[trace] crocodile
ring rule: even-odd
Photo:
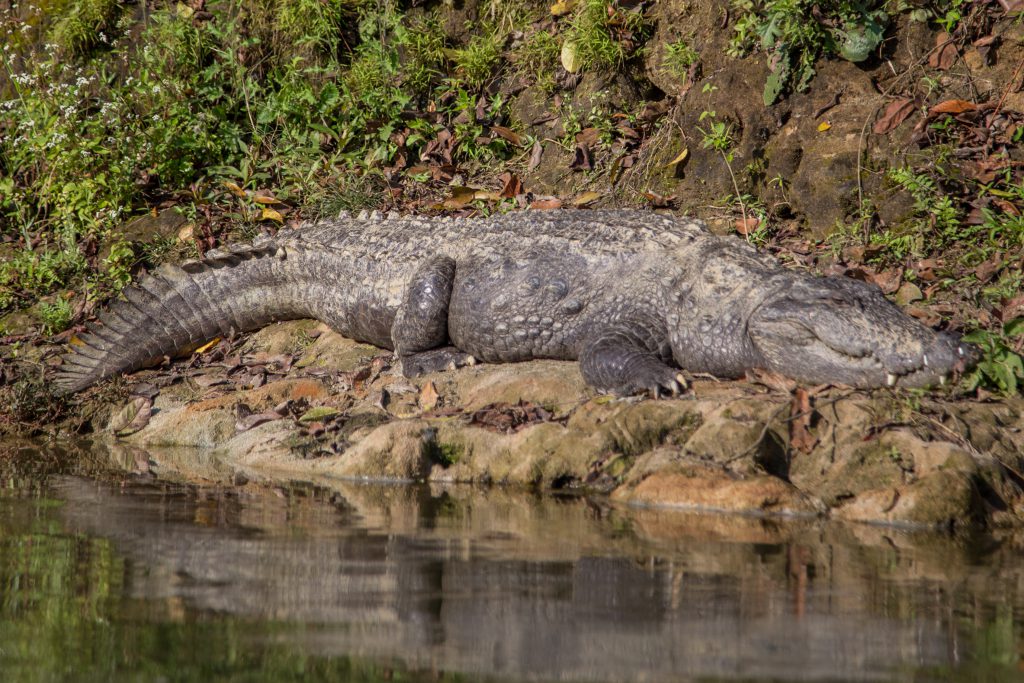
[[[759,368],[810,384],[841,384],[859,388],[936,385],[974,361],[975,349],[953,335],[934,331],[898,309],[876,286],[846,277],[817,277],[792,270],[738,238],[713,235],[700,220],[633,210],[560,210],[515,212],[486,218],[443,218],[374,213],[319,221],[204,254],[201,259],[161,267],[124,291],[83,335],[74,338],[55,379],[57,388],[74,393],[112,374],[136,370],[208,341],[287,319],[316,318],[346,337],[394,351],[406,377],[478,362],[497,363],[542,358],[579,360],[584,380],[595,389],[618,394],[677,394],[686,388],[682,370],[732,379]]]

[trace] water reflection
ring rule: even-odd
[[[431,681],[464,674],[510,680],[660,680],[701,679],[870,680],[1016,680],[1020,675],[1023,564],[1014,537],[957,538],[884,529],[621,509],[585,499],[540,497],[517,491],[339,485],[335,488],[179,485],[126,475],[114,481],[57,474],[29,498],[23,485],[7,486],[0,498],[0,669],[48,671],[45,657],[68,656],[91,677],[125,677],[140,671],[180,678],[276,671],[268,681],[292,671],[374,680],[391,675],[391,667],[418,672]]]

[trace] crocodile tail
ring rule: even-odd
[[[98,325],[88,324],[89,333],[74,337],[55,378],[57,389],[68,392],[80,391],[103,378],[121,372],[128,372],[157,363],[163,358],[222,336],[257,328],[275,320],[299,317],[287,299],[278,294],[283,278],[283,247],[265,242],[259,245],[236,246],[226,251],[208,252],[202,260],[186,262],[179,266],[163,266],[128,289],[101,314]]]

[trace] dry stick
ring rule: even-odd
[[[757,439],[745,450],[741,453],[723,461],[721,465],[726,465],[744,458],[752,453],[761,444],[770,428],[771,424],[775,421],[784,410],[793,404],[790,402],[786,402],[779,407],[769,418],[765,423]],[[851,390],[838,396],[827,399],[813,406],[810,410],[804,411],[791,415],[782,421],[784,423],[789,423],[802,417],[812,414],[820,409],[836,403],[856,393],[856,390]]]
[[[750,242],[749,231],[749,226],[746,207],[741,193],[730,161],[725,151],[719,150],[728,170],[736,194],[736,198],[741,208],[741,212],[743,217],[743,230],[746,240]]]
[[[842,86],[838,91],[834,93],[832,99],[816,110],[812,115],[812,119],[817,119],[831,109],[839,105],[841,96],[845,93],[846,86]]]
[[[1009,82],[1004,90],[993,111],[992,116],[993,118],[997,116],[1006,98],[1016,82],[1024,65],[1024,57],[1018,64]]]

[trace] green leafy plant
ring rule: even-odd
[[[186,3],[159,4],[141,20],[113,0],[59,1],[39,26],[53,43],[40,46],[12,39],[20,34],[20,21],[6,21],[11,10],[0,10],[0,65],[8,90],[0,104],[0,227],[6,252],[0,263],[0,314],[64,287],[96,297],[108,296],[129,281],[135,258],[147,254],[145,245],[130,248],[119,240],[120,226],[128,218],[170,198],[206,228],[205,240],[219,239],[221,231],[252,235],[266,216],[251,199],[256,190],[268,190],[287,206],[379,206],[385,194],[378,185],[384,167],[398,173],[443,131],[452,132],[452,163],[509,158],[513,145],[489,129],[507,121],[507,102],[496,94],[480,104],[480,88],[499,72],[507,39],[523,10],[498,8],[486,30],[455,50],[447,45],[443,22],[436,12],[407,17],[393,0],[371,3],[360,0],[220,0],[206,4],[202,17]],[[557,40],[547,33],[533,44],[532,58],[557,63]],[[85,38],[71,38],[84,25],[94,31],[104,50],[89,47]],[[85,254],[109,253],[103,268],[88,268]],[[103,21],[87,18],[97,8],[102,9]],[[431,116],[409,116],[410,111],[431,112]]]
[[[42,326],[44,335],[51,335],[56,334],[66,329],[70,324],[73,313],[71,305],[65,298],[57,298],[51,303],[40,303],[38,307],[38,313]]]
[[[745,229],[749,219],[747,205],[747,200],[749,196],[741,192],[732,163],[734,159],[734,147],[736,143],[732,124],[724,121],[717,120],[717,112],[704,110],[698,118],[699,122],[708,121],[706,127],[698,126],[698,130],[702,136],[702,147],[716,151],[721,155],[729,173],[735,192],[734,198],[740,208]],[[747,236],[749,240],[755,232],[751,232]],[[764,226],[764,220],[759,225]]]
[[[916,211],[922,218],[921,228],[935,236],[941,245],[948,244],[965,236],[960,213],[953,199],[948,194],[941,192],[935,180],[925,173],[919,173],[908,167],[891,169],[888,175],[889,179],[913,196]]]
[[[1024,360],[1020,354],[1024,343],[1024,318],[1017,318],[1006,323],[1000,331],[978,330],[963,336],[963,340],[977,345],[981,351],[982,358],[971,372],[965,375],[963,381],[966,391],[973,391],[980,387],[996,391],[1004,395],[1017,394],[1024,379]]]
[[[764,88],[763,98],[766,105],[774,104],[786,91],[804,91],[815,74],[815,64],[820,57],[836,55],[853,62],[865,61],[881,43],[889,18],[884,0],[733,0],[732,5],[737,17],[728,53],[739,57],[757,49],[766,53],[771,71]]]
[[[727,162],[731,163],[733,159],[732,149],[735,143],[732,124],[724,121],[717,120],[717,113],[713,111],[703,111],[699,117],[699,122],[708,121],[706,127],[697,127],[702,136],[702,146],[706,149],[712,149],[721,153]]]

